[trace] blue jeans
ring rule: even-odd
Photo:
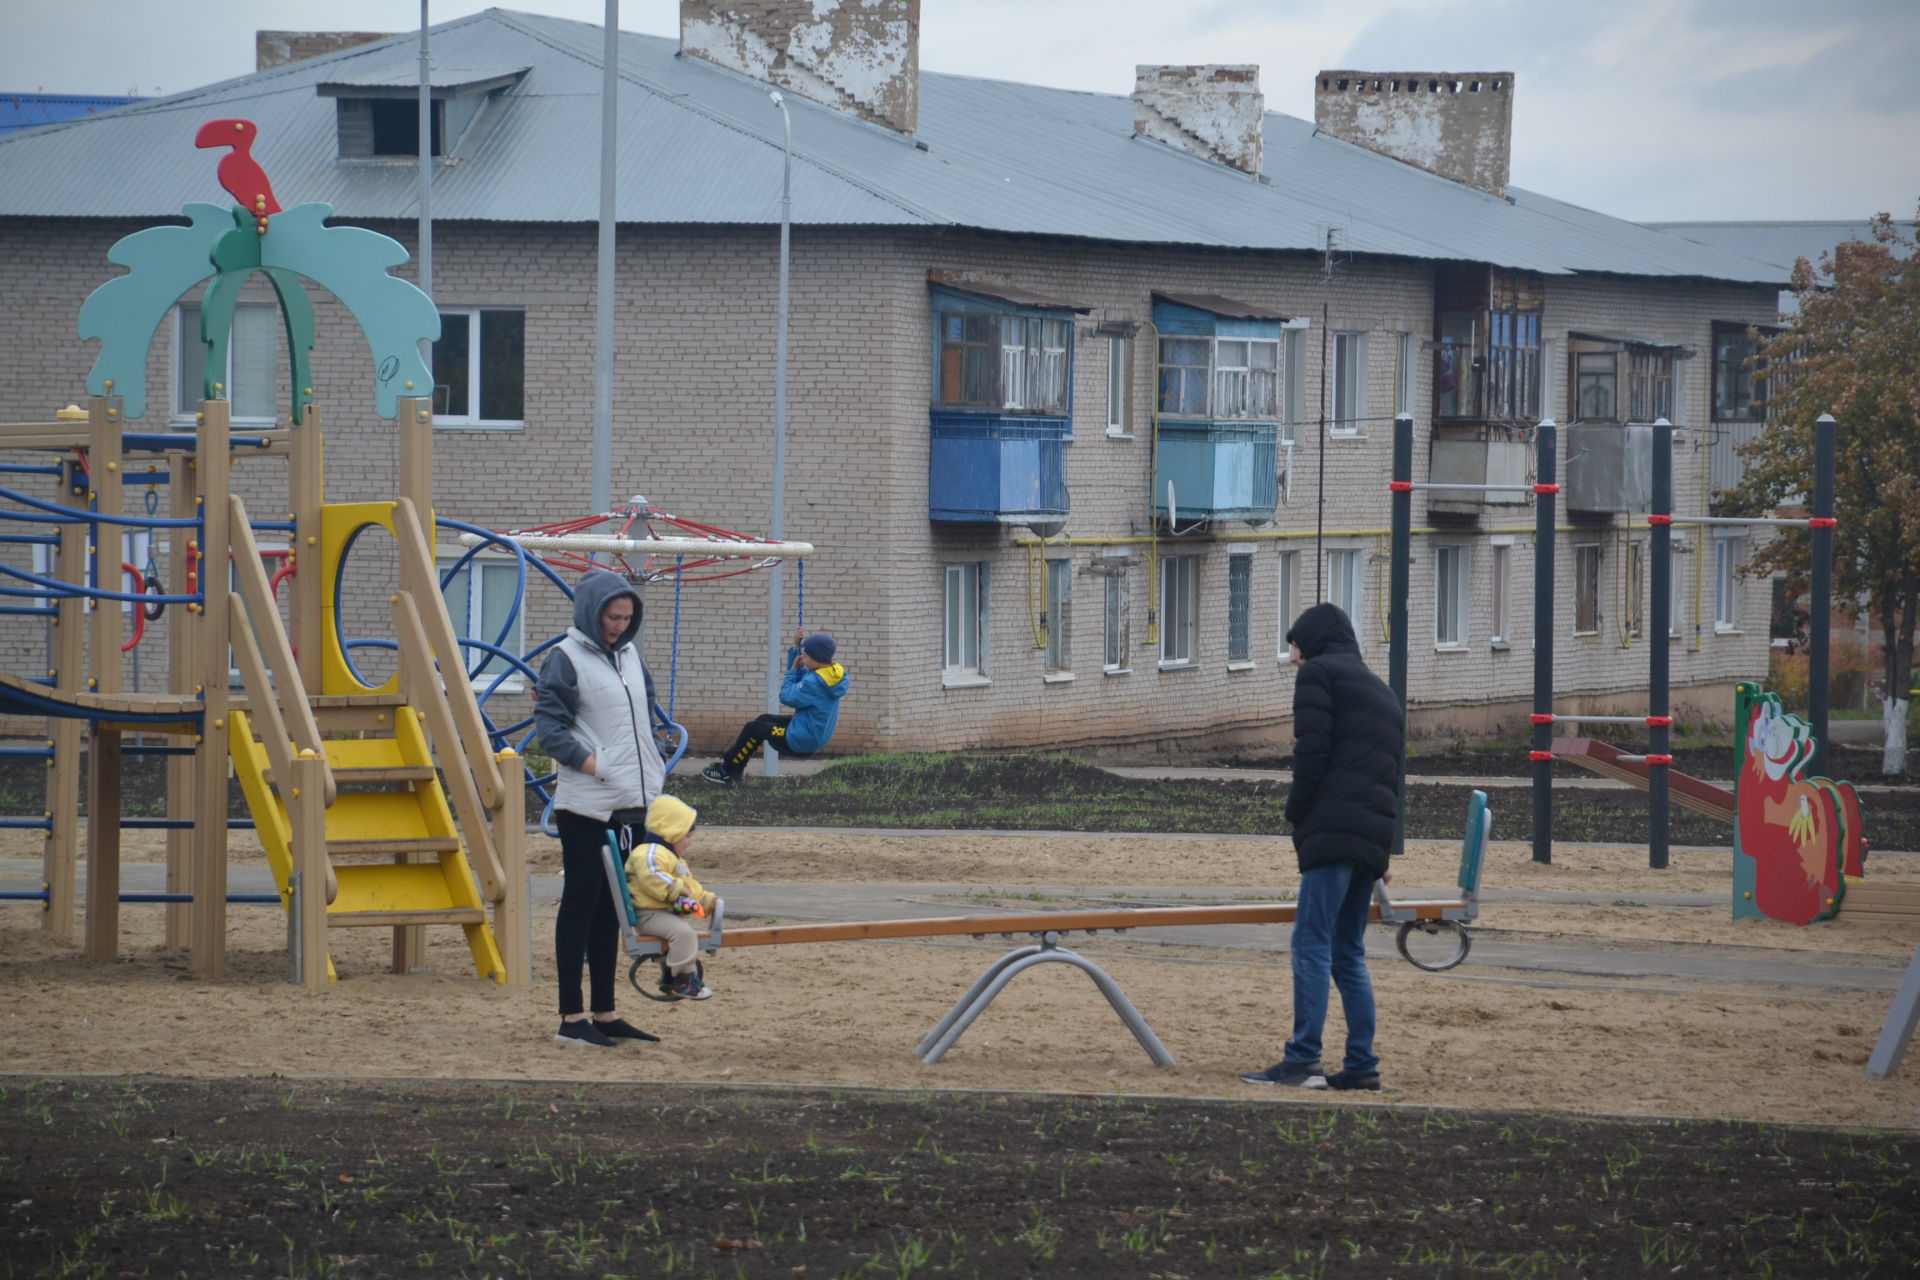
[[[1293,981],[1294,1029],[1283,1053],[1286,1064],[1319,1064],[1329,997],[1329,981],[1339,989],[1347,1030],[1344,1069],[1352,1074],[1376,1072],[1379,1058],[1371,1051],[1376,1025],[1376,1009],[1364,952],[1364,935],[1373,891],[1373,878],[1368,871],[1350,862],[1339,862],[1302,872],[1290,950]]]

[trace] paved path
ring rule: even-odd
[[[1703,985],[1747,990],[1895,992],[1908,962],[1889,957],[1799,952],[1760,947],[1668,943],[1560,935],[1551,939],[1476,928],[1471,958],[1462,967],[1435,978],[1459,981],[1496,981],[1545,987],[1628,986],[1636,990],[1696,992]],[[1063,885],[989,885],[946,883],[827,884],[750,883],[732,886],[727,894],[729,919],[736,924],[765,921],[822,922],[991,915],[1061,907],[1186,906],[1274,899],[1274,886],[1210,888],[1205,897],[1170,895],[1166,887]],[[1285,953],[1288,932],[1267,925],[1224,925],[1128,930],[1128,943],[1175,948],[1215,948],[1248,963],[1247,952]],[[1551,891],[1485,890],[1482,904],[1608,905],[1618,895]],[[38,889],[40,868],[36,860],[0,860],[0,890]],[[1644,894],[1634,898],[1651,911],[1724,905],[1721,895]],[[164,867],[155,863],[123,864],[123,888],[130,892],[156,892],[164,886]],[[271,873],[262,866],[232,868],[230,893],[271,893]],[[536,914],[549,918],[561,892],[559,876],[535,876],[533,882]],[[1387,932],[1376,932],[1374,948],[1382,963],[1394,962]],[[1000,949],[1003,941],[989,931],[985,945],[952,938],[940,944]],[[1447,891],[1402,887],[1401,897],[1439,896]],[[1097,948],[1108,935],[1090,941],[1080,934],[1072,945]],[[536,950],[545,949],[544,927],[536,924]],[[18,911],[35,909],[27,902],[4,904]]]

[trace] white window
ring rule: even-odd
[[[1511,574],[1513,543],[1510,535],[1497,535],[1491,547],[1491,588],[1490,641],[1497,646],[1510,644]]]
[[[1128,338],[1121,336],[1111,336],[1108,340],[1107,401],[1107,434],[1111,436],[1126,436],[1129,432],[1128,360],[1130,344]]]
[[[1229,555],[1228,573],[1227,661],[1231,664],[1251,665],[1251,605],[1253,557],[1251,552]]]
[[[1123,567],[1105,570],[1104,609],[1104,640],[1103,669],[1108,674],[1124,673],[1129,669],[1130,629],[1130,604],[1126,572]]]
[[[1356,549],[1328,550],[1327,557],[1327,600],[1345,611],[1354,627],[1357,638],[1363,631],[1360,621],[1363,596],[1363,553]]]
[[[1640,638],[1644,631],[1644,619],[1646,544],[1635,541],[1629,543],[1625,572],[1625,593],[1623,627],[1628,638]]]
[[[1164,666],[1184,666],[1196,663],[1197,609],[1198,594],[1197,574],[1198,556],[1173,556],[1162,558],[1160,663]]]
[[[1414,335],[1408,331],[1396,334],[1396,361],[1394,411],[1396,416],[1413,414],[1415,402],[1415,382],[1417,351]]]
[[[1049,673],[1071,672],[1070,645],[1071,561],[1066,559],[1051,559],[1046,561],[1046,602],[1044,623],[1046,642],[1043,668]]]
[[[987,606],[988,566],[985,562],[950,563],[944,566],[943,676],[950,682],[965,683],[983,682],[987,672]]]
[[[1164,416],[1278,423],[1286,408],[1288,391],[1282,387],[1282,345],[1277,338],[1166,336],[1160,339],[1159,406]]]
[[[449,574],[458,558],[440,561],[441,590],[456,636],[492,647],[484,648],[461,644],[461,661],[471,681],[483,691],[492,689],[497,678],[500,692],[518,692],[524,688],[524,679],[508,660],[491,651],[494,647],[515,655],[524,653],[524,615],[518,607],[519,570],[518,564],[474,557]]]
[[[1682,608],[1686,595],[1682,588],[1684,567],[1688,550],[1684,536],[1676,533],[1670,538],[1670,597],[1669,638],[1678,638],[1682,633]]]
[[[1284,663],[1290,654],[1285,637],[1298,613],[1300,552],[1294,551],[1280,552],[1277,579],[1277,610],[1279,643],[1276,656]]]
[[[1367,368],[1367,334],[1359,332],[1336,332],[1333,336],[1333,408],[1330,430],[1337,435],[1355,435],[1362,429],[1366,415]]]
[[[1468,632],[1466,579],[1468,562],[1467,548],[1463,545],[1440,545],[1435,547],[1436,595],[1435,645],[1442,648],[1460,648],[1466,644]]]
[[[1288,442],[1297,439],[1297,426],[1305,419],[1305,343],[1306,333],[1304,329],[1289,327],[1283,333],[1284,354],[1285,358],[1284,421],[1281,438]]]
[[[1597,543],[1582,543],[1574,545],[1574,634],[1596,634],[1599,624],[1601,546]]]
[[[470,308],[441,310],[442,332],[432,349],[435,425],[518,429],[524,422],[524,354],[525,314],[523,310]]]
[[[1715,630],[1724,632],[1737,630],[1740,624],[1741,586],[1739,572],[1744,556],[1744,538],[1736,535],[1715,538]]]
[[[218,390],[206,387],[210,346],[201,337],[201,309],[198,304],[184,303],[178,307],[179,340],[174,412],[177,418],[190,419],[200,410],[208,391],[229,402],[230,419],[236,423],[270,424],[290,408],[291,397],[282,395],[277,380],[281,325],[276,305],[243,303],[234,308],[224,369],[215,371]]]

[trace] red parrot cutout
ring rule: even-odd
[[[250,152],[258,134],[258,128],[252,121],[240,119],[221,119],[208,122],[199,129],[194,143],[199,148],[231,147],[232,151],[220,160],[216,173],[221,184],[245,210],[255,216],[258,229],[264,232],[267,216],[281,211],[264,169]]]
[[[1743,682],[1738,688],[1736,729],[1741,735],[1739,772],[1736,780],[1735,917],[1758,915],[1800,925],[1835,914],[1844,890],[1842,871],[1859,865],[1861,845],[1858,801],[1850,784],[1799,776],[1814,747],[1810,726],[1802,718],[1785,711],[1776,696]]]

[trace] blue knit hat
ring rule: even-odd
[[[824,664],[829,663],[833,660],[837,647],[834,637],[826,632],[819,632],[806,637],[800,646],[803,653],[814,661]]]

